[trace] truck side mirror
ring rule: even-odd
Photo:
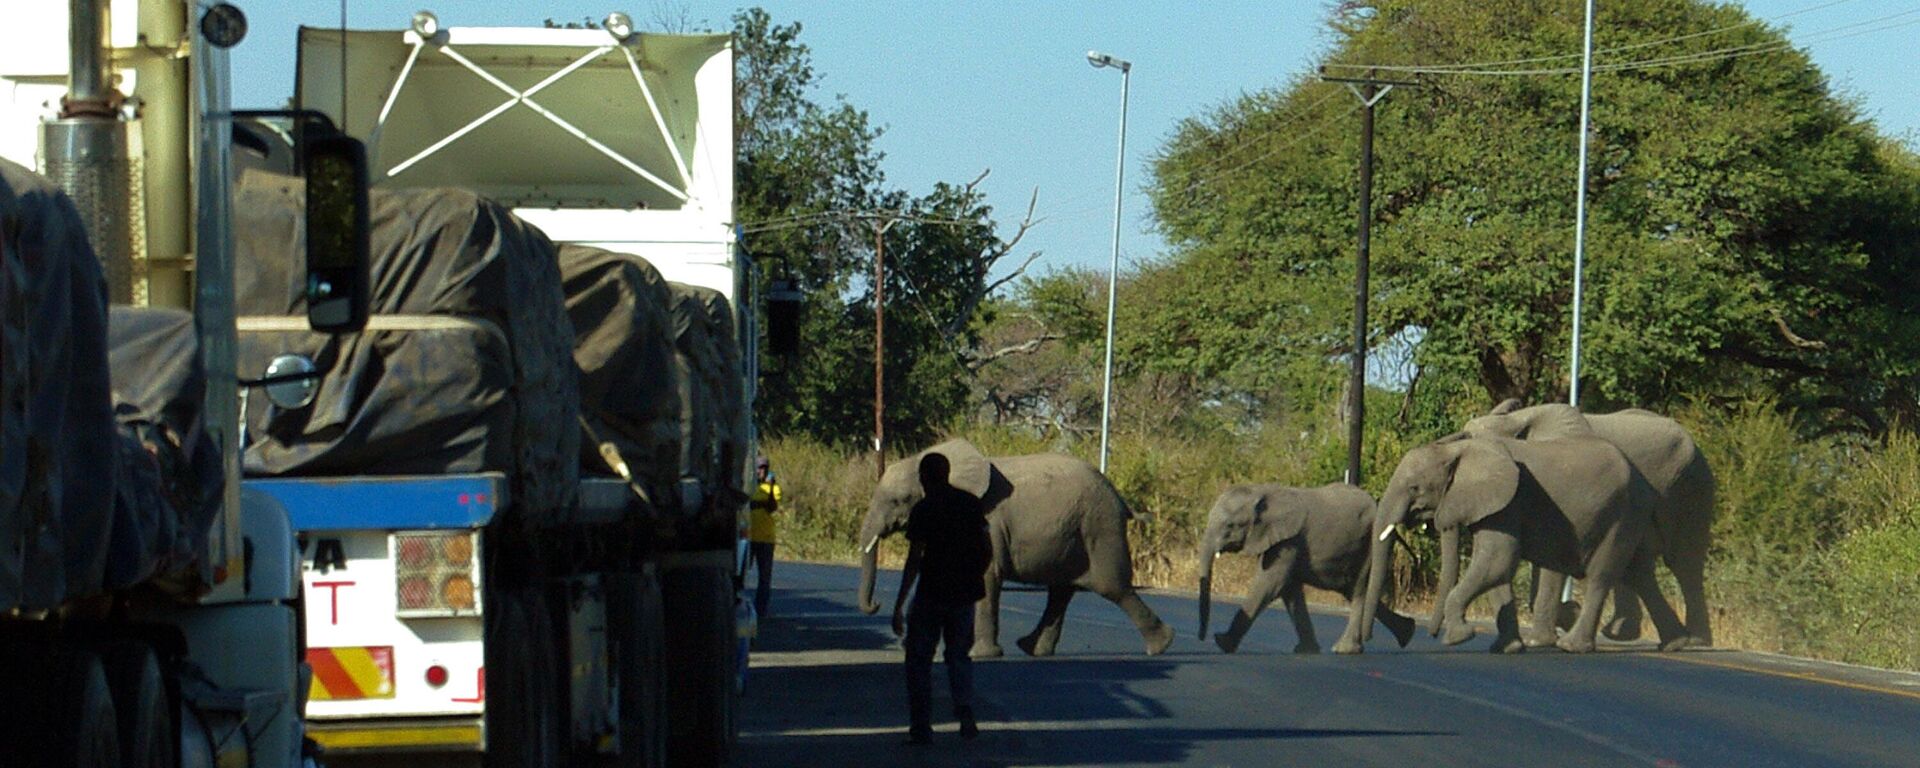
[[[800,317],[803,296],[794,281],[782,279],[770,280],[765,296],[768,325],[767,332],[769,350],[778,356],[791,357],[799,352]]]
[[[365,327],[369,313],[370,225],[366,154],[362,142],[344,134],[310,129],[303,132],[299,160],[306,186],[305,234],[306,246],[306,301],[309,325],[313,331],[336,334],[358,332]]]

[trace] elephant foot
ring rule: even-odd
[[[1557,634],[1552,630],[1535,630],[1531,629],[1521,635],[1521,640],[1526,647],[1533,648],[1540,648],[1554,646],[1558,639]]]
[[[1579,654],[1594,652],[1596,645],[1592,638],[1579,638],[1569,635],[1560,639],[1556,644],[1558,648],[1565,652]]]
[[[1630,641],[1639,639],[1643,633],[1640,619],[1615,616],[1604,625],[1602,632],[1608,639],[1619,641]]]
[[[1363,647],[1360,642],[1348,637],[1342,637],[1332,648],[1333,653],[1343,655],[1357,655],[1363,653]]]
[[[1692,638],[1687,635],[1681,635],[1672,639],[1662,641],[1659,646],[1659,650],[1663,652],[1670,652],[1679,651],[1692,646]]]
[[[1523,653],[1530,647],[1521,637],[1507,637],[1505,638],[1496,638],[1488,650],[1492,653],[1499,654],[1516,654]]]
[[[1555,621],[1557,628],[1561,630],[1570,630],[1577,624],[1581,611],[1581,606],[1578,600],[1569,600],[1559,606]]]
[[[986,644],[980,643],[976,643],[969,655],[972,659],[1001,658],[1004,654],[1002,647],[996,643]]]
[[[1390,612],[1380,614],[1380,622],[1387,627],[1400,647],[1405,648],[1411,641],[1416,628],[1414,620],[1410,617]]]
[[[1239,636],[1233,635],[1226,633],[1218,633],[1214,635],[1214,643],[1225,653],[1232,654],[1236,652],[1241,640]]]
[[[1159,623],[1153,628],[1142,633],[1145,639],[1146,654],[1152,656],[1161,654],[1172,644],[1176,632],[1169,626],[1163,623]]]
[[[1300,640],[1293,649],[1293,653],[1304,655],[1315,655],[1321,652],[1320,646],[1316,642]]]
[[[1029,656],[1038,657],[1045,657],[1053,655],[1056,643],[1047,641],[1036,635],[1027,635],[1016,640],[1016,645]]]
[[[1443,633],[1442,642],[1448,646],[1458,645],[1471,639],[1476,634],[1476,630],[1462,621],[1449,621]]]

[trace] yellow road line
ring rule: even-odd
[[[1808,673],[1769,669],[1747,665],[1696,658],[1689,658],[1700,654],[1664,654],[1651,654],[1655,658],[1685,663],[1748,672],[1777,677],[1807,681],[1864,691],[1920,700],[1920,691],[1905,690],[1836,679]]]

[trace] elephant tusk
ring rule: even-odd
[[[1214,551],[1212,554],[1212,559],[1216,560],[1223,554],[1219,551]]]
[[[871,539],[863,549],[863,552],[868,553],[874,552],[880,539],[881,538],[877,535]]]
[[[1397,524],[1389,524],[1381,533],[1377,539],[1381,542],[1385,542],[1392,536],[1393,536],[1397,527]]]

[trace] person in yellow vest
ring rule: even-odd
[[[777,528],[776,518],[783,492],[770,471],[768,458],[761,456],[756,460],[756,483],[751,496],[749,534],[750,550],[758,576],[753,600],[756,616],[768,616]]]

